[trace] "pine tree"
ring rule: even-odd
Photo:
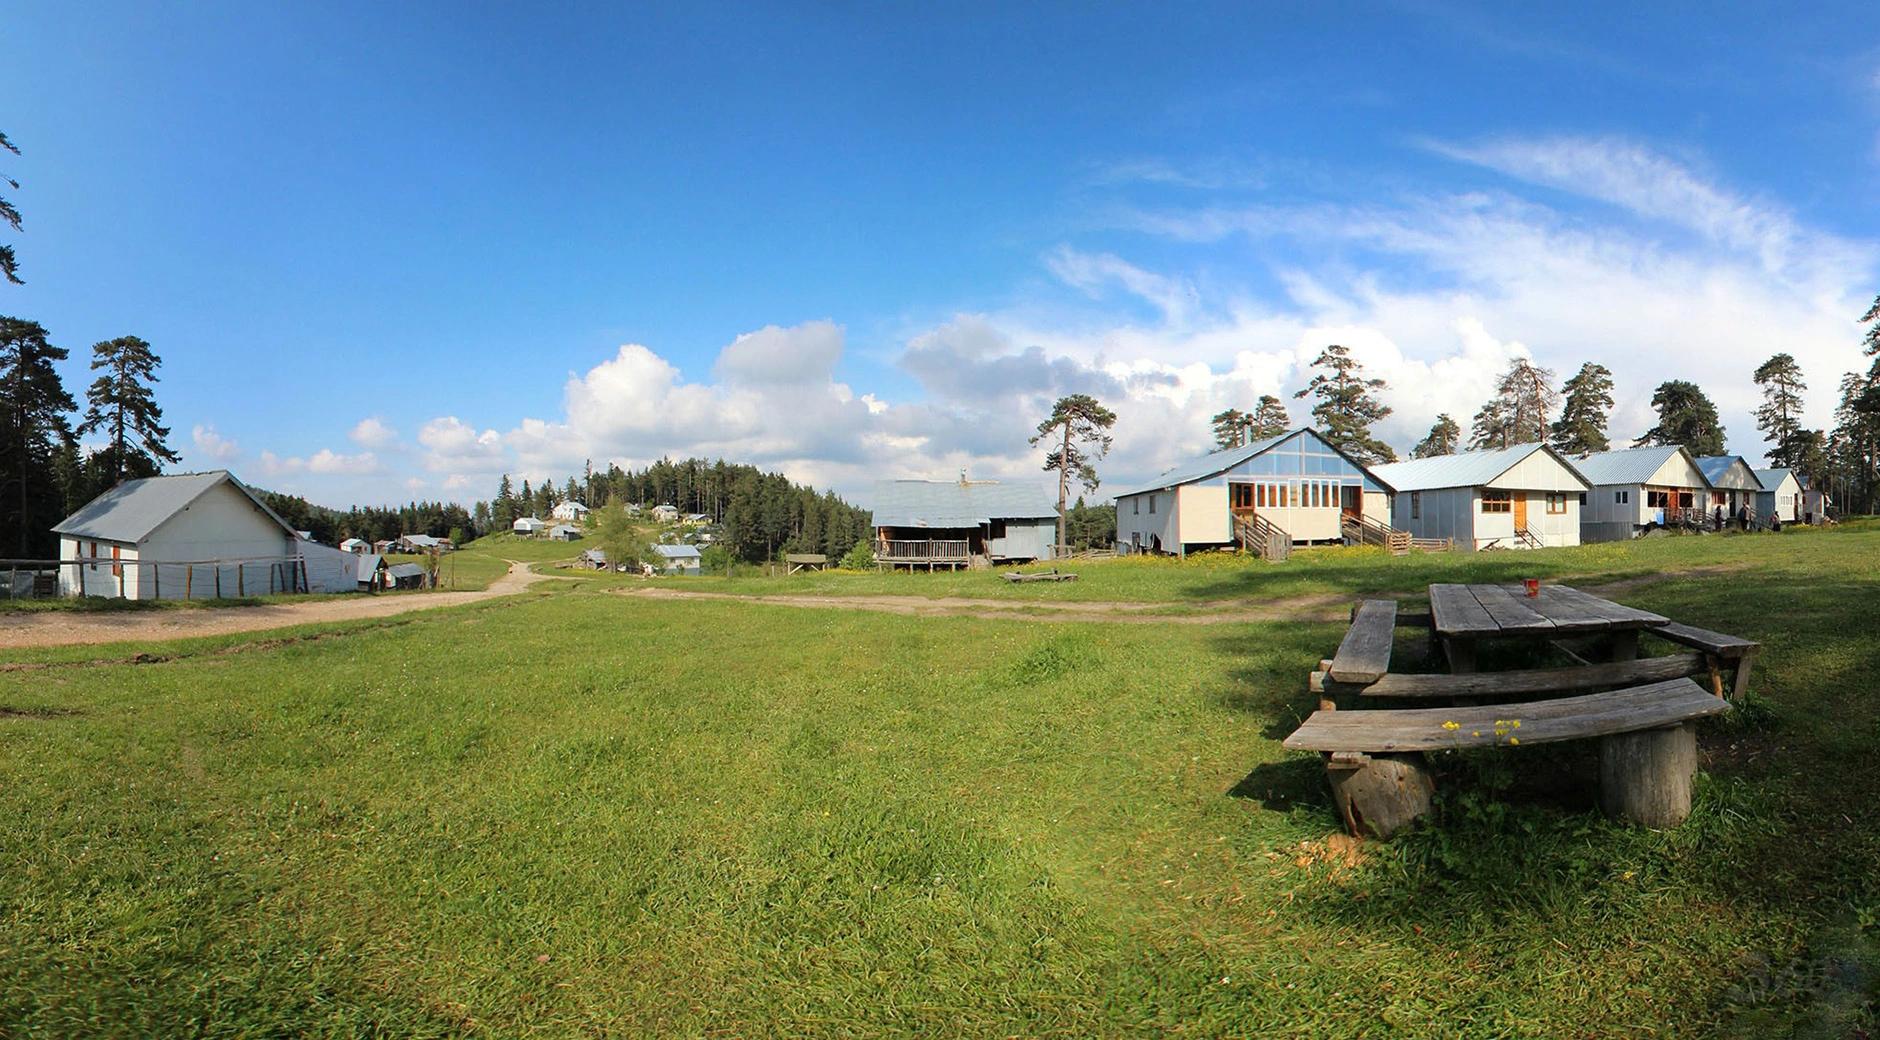
[[[67,359],[68,352],[49,343],[45,329],[36,322],[0,316],[0,411],[0,501],[14,508],[0,507],[0,541],[10,532],[22,558],[30,556],[35,547],[50,552],[54,543],[48,528],[59,520],[64,503],[55,472],[55,454],[71,432],[65,416],[77,406],[63,385],[53,362]]]
[[[17,274],[17,260],[13,246],[0,244],[0,275],[13,284],[24,284]],[[6,223],[16,233],[22,230],[21,215],[16,207],[4,197],[0,195],[0,220]],[[21,152],[4,134],[0,132],[0,149],[17,156]],[[19,188],[19,182],[9,177],[0,176],[0,180],[15,189]]]
[[[1554,372],[1533,363],[1530,359],[1516,358],[1498,381],[1495,396],[1475,417],[1471,448],[1501,448],[1544,441],[1548,432],[1547,417],[1557,403],[1559,394],[1553,387]]]
[[[1251,418],[1250,436],[1255,440],[1271,439],[1285,433],[1291,429],[1291,417],[1281,399],[1272,395],[1262,395]]]
[[[92,371],[105,370],[87,389],[88,408],[78,431],[80,436],[102,430],[109,434],[109,443],[99,454],[110,487],[125,479],[157,475],[163,463],[176,463],[181,457],[166,444],[170,430],[162,424],[162,411],[155,401],[151,385],[158,381],[154,371],[162,363],[148,343],[135,336],[125,336],[93,345]]]
[[[1721,455],[1725,453],[1725,433],[1714,404],[1698,386],[1687,381],[1673,380],[1661,384],[1654,393],[1651,404],[1659,412],[1659,423],[1636,440],[1636,445],[1682,445],[1698,457]]]
[[[1460,427],[1452,417],[1445,413],[1439,415],[1425,438],[1415,446],[1411,453],[1411,458],[1426,458],[1454,454],[1457,449],[1461,433]]]
[[[1247,443],[1247,434],[1252,421],[1252,416],[1237,409],[1229,409],[1218,413],[1210,420],[1217,450],[1225,450],[1239,447]]]
[[[1552,425],[1551,446],[1564,453],[1583,454],[1606,451],[1611,447],[1607,431],[1609,414],[1614,402],[1611,394],[1613,387],[1612,373],[1604,365],[1588,362],[1563,385],[1565,397],[1560,419]]]
[[[1794,465],[1794,454],[1800,433],[1800,417],[1803,407],[1802,393],[1807,389],[1802,371],[1795,358],[1787,353],[1778,353],[1758,367],[1752,377],[1763,390],[1764,401],[1756,410],[1757,423],[1770,447],[1765,455],[1771,466],[1790,467]]]
[[[1861,322],[1871,323],[1865,334],[1863,341],[1864,353],[1868,356],[1880,355],[1880,295],[1877,295],[1873,303],[1862,317]]]
[[[1395,461],[1395,453],[1388,445],[1372,436],[1371,426],[1391,414],[1392,409],[1379,401],[1374,392],[1386,388],[1385,380],[1364,377],[1362,364],[1351,357],[1347,348],[1335,344],[1327,347],[1311,364],[1319,370],[1305,387],[1294,394],[1295,398],[1317,397],[1311,411],[1327,441],[1345,453],[1366,464]]]
[[[1109,432],[1117,416],[1088,394],[1075,394],[1058,399],[1049,417],[1040,423],[1029,443],[1034,446],[1047,441],[1057,441],[1048,449],[1043,469],[1058,473],[1058,507],[1057,546],[1065,546],[1067,519],[1066,512],[1069,481],[1074,479],[1087,490],[1094,490],[1099,482],[1093,463],[1106,455],[1113,441]]]

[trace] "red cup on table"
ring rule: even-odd
[[[1540,586],[1540,579],[1536,578],[1529,578],[1522,581],[1525,591],[1525,595],[1530,598],[1538,597]]]

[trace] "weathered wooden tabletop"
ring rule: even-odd
[[[1565,585],[1542,585],[1537,597],[1528,597],[1523,586],[1491,584],[1431,584],[1429,588],[1433,628],[1439,636],[1468,638],[1518,635],[1546,637],[1587,633],[1635,631],[1669,624],[1666,617],[1613,602]]]

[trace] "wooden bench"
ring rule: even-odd
[[[1004,579],[1012,583],[1076,581],[1078,577],[1076,573],[1053,571],[1028,573],[1008,572],[1003,575]]]
[[[1652,634],[1671,642],[1696,649],[1705,656],[1712,692],[1718,697],[1725,696],[1721,671],[1727,666],[1734,671],[1730,699],[1740,699],[1746,693],[1753,662],[1762,647],[1757,642],[1688,625],[1673,622],[1650,630]]]
[[[1388,672],[1393,647],[1397,605],[1393,600],[1365,600],[1355,609],[1350,626],[1329,666],[1328,673],[1335,682],[1357,684],[1377,682]]]
[[[1450,698],[1532,696],[1574,691],[1585,691],[1706,675],[1708,671],[1705,654],[1688,653],[1630,661],[1590,664],[1581,666],[1486,673],[1442,674],[1385,674],[1367,683],[1342,683],[1323,670],[1311,673],[1310,690],[1325,697],[1341,694],[1408,700]]]
[[[1687,677],[1623,689],[1543,701],[1485,706],[1353,711],[1318,710],[1284,741],[1285,748],[1326,752],[1334,799],[1351,833],[1387,837],[1429,811],[1434,786],[1421,753],[1434,750],[1517,746],[1583,739],[1600,739],[1600,801],[1607,814],[1657,828],[1675,825],[1688,816],[1696,761],[1695,736],[1685,722],[1728,711],[1729,703],[1708,693]]]
[[[826,569],[829,562],[828,556],[824,554],[786,554],[785,561],[788,567],[787,574],[792,575],[804,570],[819,571]]]

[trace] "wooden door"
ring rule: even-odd
[[[1343,485],[1340,490],[1341,500],[1341,515],[1361,520],[1363,498],[1362,487],[1355,485]]]
[[[1237,483],[1229,483],[1230,513],[1235,516],[1247,516],[1255,513],[1255,486],[1250,483]]]
[[[1513,526],[1518,531],[1528,529],[1528,507],[1527,494],[1523,491],[1516,491],[1511,494],[1512,503]]]

